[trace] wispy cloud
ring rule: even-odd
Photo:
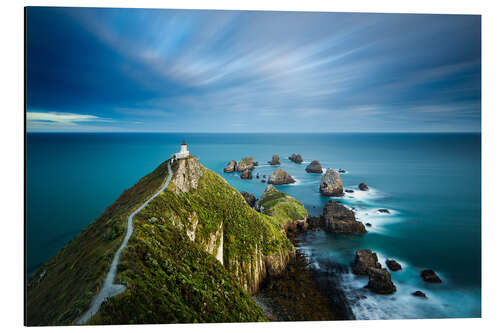
[[[32,111],[27,113],[27,127],[28,131],[37,130],[94,130],[101,127],[94,125],[89,127],[89,124],[102,123],[110,123],[112,120],[99,117],[94,115],[70,113],[54,112],[48,112]]]

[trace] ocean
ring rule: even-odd
[[[278,186],[279,190],[288,193],[303,203],[311,215],[320,215],[323,205],[332,198],[322,197],[319,192],[320,175],[305,173],[305,167],[313,160],[319,160],[323,168],[346,169],[346,173],[341,175],[345,188],[355,190],[341,199],[344,204],[354,209],[359,220],[373,224],[365,235],[335,235],[317,231],[301,235],[299,250],[304,252],[318,272],[327,272],[335,284],[343,290],[356,319],[446,318],[481,317],[481,134],[435,133],[420,134],[415,133],[272,134],[61,133],[28,133],[26,157],[26,255],[28,275],[53,255],[103,212],[118,196],[178,150],[182,140],[186,140],[191,153],[197,156],[202,164],[221,175],[235,188],[253,193],[259,198],[267,185],[258,179],[242,180],[235,174],[225,174],[221,171],[229,160],[251,156],[260,163],[253,173],[269,175],[275,167],[266,164],[274,154],[279,154],[282,168],[297,180],[295,184]],[[390,273],[398,291],[391,295],[375,295],[365,288],[368,278],[353,276],[348,269],[357,249],[373,249],[384,267],[386,258],[394,258],[403,265],[402,271]],[[434,269],[444,282],[436,285],[421,281],[419,271],[427,268]],[[301,153],[305,163],[295,164],[287,159],[293,153]],[[371,189],[367,192],[358,191],[357,184],[364,181]],[[411,296],[416,289],[427,293],[428,299]],[[377,212],[383,208],[388,209],[390,214]],[[333,272],[331,267],[344,267]]]

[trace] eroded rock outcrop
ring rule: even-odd
[[[322,218],[325,231],[335,233],[366,233],[366,229],[362,222],[356,221],[354,212],[341,204],[334,200],[331,200],[324,205]]]
[[[424,269],[426,270],[422,270],[420,273],[421,278],[426,282],[433,283],[442,283],[442,281],[434,271],[430,269]]]
[[[275,154],[274,154],[271,161],[268,163],[271,165],[280,165],[280,160],[279,155]]]
[[[397,260],[391,259],[387,259],[386,262],[386,266],[392,271],[398,271],[402,269],[402,268],[401,264],[396,261]]]
[[[295,163],[299,164],[303,162],[302,156],[299,154],[297,154],[293,153],[289,158],[288,156],[289,160],[290,160]]]
[[[320,184],[320,191],[323,196],[343,196],[343,184],[339,173],[332,169],[328,169],[322,177]]]
[[[374,268],[381,269],[381,265],[378,261],[377,254],[369,249],[362,249],[356,251],[355,257],[352,269],[353,273],[357,275],[368,275],[370,268]]]
[[[252,169],[256,166],[255,165],[253,161],[253,157],[248,157],[241,159],[238,163],[236,169],[236,171],[241,172]]]
[[[243,179],[251,179],[253,178],[251,170],[245,170],[244,172],[240,174],[240,178]]]
[[[233,161],[228,162],[226,166],[223,171],[226,173],[231,173],[235,171],[236,171],[237,163],[235,160],[231,160]]]
[[[369,267],[368,272],[369,279],[367,287],[374,292],[380,294],[390,294],[395,292],[396,288],[392,281],[390,272],[385,269]]]
[[[240,193],[242,194],[245,200],[250,207],[254,208],[257,201],[257,199],[253,193],[249,193],[245,191],[241,191]]]
[[[268,184],[280,185],[287,184],[295,183],[295,181],[292,176],[290,176],[287,172],[280,168],[277,168],[268,178]]]
[[[192,189],[197,189],[199,180],[202,176],[204,172],[200,164],[196,158],[192,157],[191,158],[181,159],[177,161],[174,174],[170,182],[175,185],[176,193],[184,192],[188,192]]]
[[[315,160],[314,160],[307,166],[305,170],[309,173],[322,173],[322,167],[319,161]]]
[[[358,187],[361,191],[367,191],[369,190],[368,186],[364,183],[363,182],[359,184]]]

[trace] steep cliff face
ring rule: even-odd
[[[279,218],[258,213],[246,204],[243,196],[218,175],[202,166],[195,157],[174,161],[172,168],[172,178],[169,187],[137,214],[134,220],[134,232],[120,258],[116,280],[127,286],[126,292],[105,301],[96,315],[89,321],[93,324],[253,321],[266,320],[262,311],[248,295],[256,292],[265,277],[281,273],[295,249],[281,230],[283,222]],[[122,195],[105,213],[41,268],[34,276],[28,288],[27,301],[28,325],[45,325],[72,324],[87,309],[93,297],[98,293],[112,257],[123,238],[127,216],[160,187],[168,172],[165,163]]]

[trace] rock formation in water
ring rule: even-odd
[[[223,171],[226,173],[231,173],[235,171],[236,171],[237,163],[235,160],[231,160],[233,161],[228,162],[226,166]]]
[[[247,157],[240,160],[237,165],[236,171],[241,172],[248,170],[254,169],[255,167],[253,160],[253,157]]]
[[[353,273],[357,275],[368,275],[370,268],[374,268],[381,269],[381,265],[378,261],[377,254],[369,249],[356,250],[355,258],[352,269]]]
[[[272,160],[268,163],[271,165],[280,165],[280,160],[279,155],[275,154],[272,156]]]
[[[299,164],[303,162],[302,156],[299,154],[297,154],[293,153],[289,158],[288,156],[289,160],[290,160],[295,163]]]
[[[356,221],[354,212],[341,204],[334,200],[330,200],[330,201],[326,203],[323,209],[323,213],[322,217],[325,231],[335,233],[366,233],[365,227],[362,222]]]
[[[369,187],[364,183],[360,183],[358,186],[358,188],[362,191],[368,191],[369,189]]]
[[[336,171],[332,169],[328,169],[322,177],[320,184],[320,191],[323,196],[343,196],[343,184],[340,175]]]
[[[423,292],[419,290],[418,290],[414,292],[413,291],[412,295],[417,297],[426,298],[427,298],[426,294]]]
[[[424,271],[423,269],[420,273],[421,278],[426,282],[433,283],[441,283],[442,281],[434,271],[430,269],[425,269]]]
[[[268,179],[267,183],[270,184],[279,185],[295,183],[295,180],[286,172],[282,169],[278,167],[278,168],[274,170],[272,174],[268,177]]]
[[[367,287],[374,292],[380,294],[391,294],[395,292],[396,288],[392,281],[390,272],[385,269],[370,267],[368,270],[368,275],[369,279]]]
[[[241,172],[240,177],[242,179],[253,179],[251,170],[247,170],[249,169],[245,170],[242,174]]]
[[[309,173],[322,173],[322,167],[319,161],[315,160],[314,160],[307,166],[305,170]]]
[[[400,265],[396,260],[392,259],[387,259],[386,262],[386,266],[392,271],[398,271],[402,269],[401,263]]]

